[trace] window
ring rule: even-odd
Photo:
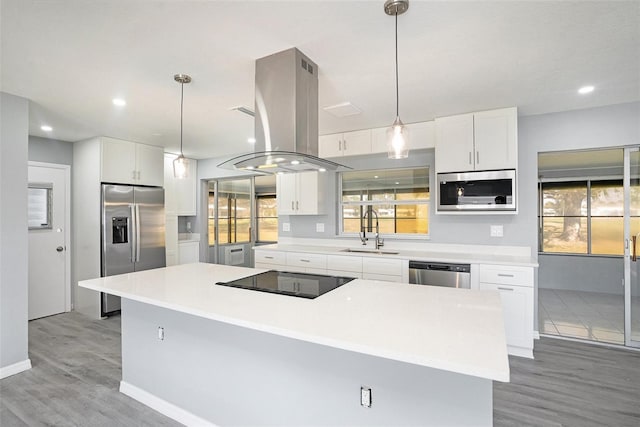
[[[29,184],[28,191],[28,229],[52,229],[52,184]]]
[[[623,223],[624,205],[623,183],[620,179],[600,180],[586,180],[563,182],[544,182],[540,184],[540,252],[604,255],[624,255]],[[632,226],[640,220],[640,212],[637,208],[631,212]],[[631,184],[631,197],[637,199],[640,194],[640,186]]]
[[[428,180],[429,172],[428,168],[377,170],[346,172],[341,173],[341,232],[345,234],[357,233],[361,231],[363,214],[370,208],[377,213],[379,220],[380,233],[387,235],[392,234],[406,236],[428,236],[429,186]]]
[[[256,197],[257,217],[256,215],[257,238],[257,242],[276,242],[278,238],[278,219],[276,195],[260,195]]]

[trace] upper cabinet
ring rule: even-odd
[[[196,207],[197,189],[197,163],[194,159],[190,161],[190,165],[189,176],[184,179],[178,179],[174,177],[173,170],[173,161],[177,156],[173,154],[164,154],[164,176],[165,198],[165,212],[167,215],[188,216],[195,216],[197,211]]]
[[[367,154],[371,154],[371,129],[349,132],[319,136],[319,157],[323,158],[349,156]]]
[[[435,148],[435,168],[437,173],[444,172],[459,172],[481,170],[517,169],[517,108],[509,108],[437,118],[435,122],[436,141]]]
[[[110,138],[101,137],[101,181],[111,183],[156,186],[163,186],[163,148]]]
[[[277,199],[278,215],[318,215],[324,213],[324,201],[327,177],[324,172],[313,172],[290,173],[276,176]]]

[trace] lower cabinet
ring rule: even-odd
[[[187,242],[178,242],[178,263],[181,264],[195,263],[199,262],[199,241],[189,241]]]
[[[480,281],[479,286],[480,290],[494,290],[499,292],[502,301],[506,340],[510,354],[524,357],[533,358],[534,306],[533,269],[528,267],[517,267],[493,265],[480,265]]]

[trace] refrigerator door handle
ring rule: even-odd
[[[127,226],[129,234],[129,238],[131,250],[131,262],[134,263],[135,261],[135,251],[136,241],[135,232],[133,226],[135,223],[135,213],[134,204],[129,204],[130,212],[130,216],[127,220]]]
[[[140,253],[141,249],[140,240],[140,210],[139,205],[137,202],[135,205],[136,213],[135,217],[136,225],[135,223],[136,241],[136,262],[140,262]]]

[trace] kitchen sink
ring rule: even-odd
[[[396,255],[400,253],[397,251],[388,250],[372,249],[346,248],[348,249],[344,249],[340,252],[361,253],[371,254],[390,255]]]

